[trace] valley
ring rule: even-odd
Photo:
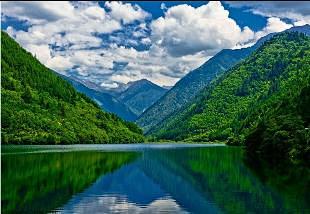
[[[1,213],[74,213],[79,214],[118,213],[235,214],[261,213],[272,214],[310,213],[310,6],[309,2],[295,1],[276,2],[252,1],[56,1],[11,2],[1,1],[1,97]]]

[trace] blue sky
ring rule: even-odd
[[[26,49],[36,55],[39,60],[48,67],[60,73],[67,75],[72,75],[79,79],[89,81],[106,88],[112,88],[125,83],[145,78],[159,85],[172,85],[189,72],[198,67],[222,49],[247,47],[255,43],[259,38],[273,32],[279,32],[294,26],[298,26],[310,23],[310,8],[308,2],[197,2],[184,1],[180,2],[102,2],[1,2],[1,28],[6,31],[13,37]]]

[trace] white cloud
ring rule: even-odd
[[[165,12],[165,16],[161,17],[154,21],[151,26],[152,30],[152,42],[166,49],[168,53],[174,56],[181,56],[189,54],[194,54],[203,51],[208,55],[213,55],[220,50],[224,48],[232,48],[238,43],[244,43],[251,39],[254,34],[248,27],[242,30],[233,19],[229,18],[229,12],[222,6],[220,2],[209,2],[208,4],[195,8],[189,5],[178,5],[170,8]]]
[[[104,82],[100,84],[100,86],[106,88],[111,89],[116,88],[120,85],[114,82],[115,83],[106,83]]]
[[[136,20],[143,20],[151,15],[149,14],[143,10],[137,5],[133,5],[129,3],[125,3],[112,1],[113,2],[106,2],[104,6],[111,10],[110,14],[114,19],[121,20],[126,24],[132,22]]]
[[[63,73],[63,71],[64,71],[73,67],[74,64],[71,62],[69,58],[61,56],[58,55],[50,59],[46,64],[47,67],[53,68],[53,69]]]
[[[267,19],[267,23],[266,27],[265,27],[260,31],[256,32],[255,35],[256,40],[257,40],[262,37],[268,34],[276,32],[280,32],[290,28],[294,26],[292,24],[288,24],[280,20],[280,18],[276,17],[272,17]]]
[[[48,21],[54,21],[63,18],[73,16],[74,7],[68,2],[61,2],[57,1],[51,2],[47,1],[39,2],[41,1],[35,2],[30,2],[32,1],[27,2],[19,1],[6,1],[1,3],[2,9],[1,13],[8,16],[18,18],[16,19],[27,21],[31,24],[36,24]]]
[[[147,37],[146,38],[142,38],[141,41],[141,43],[146,45],[151,44],[151,39]]]
[[[49,45],[37,45],[29,44],[28,46],[27,44],[27,49],[36,56],[39,60],[41,62],[44,64],[45,64],[51,59],[50,50],[48,46]]]

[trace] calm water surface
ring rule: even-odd
[[[214,145],[148,144],[139,145],[85,145],[63,146],[18,146],[2,147],[2,172],[1,195],[2,213],[150,213],[293,213],[310,213],[309,194],[309,169],[282,167],[278,166],[276,170],[269,167],[258,161],[245,158],[241,148]]]

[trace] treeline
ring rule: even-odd
[[[1,79],[1,123],[1,135],[2,143],[7,144],[62,144],[85,143],[135,143],[144,141],[141,129],[132,123],[126,122],[112,114],[104,112],[99,108],[97,104],[83,94],[77,92],[71,85],[42,64],[34,57],[30,53],[26,51],[4,32],[1,32],[1,68],[2,72]]]

